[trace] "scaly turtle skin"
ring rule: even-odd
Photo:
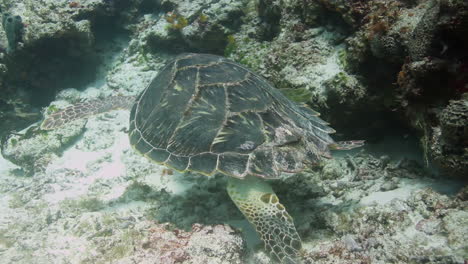
[[[282,263],[297,263],[301,240],[295,228],[293,220],[265,179],[278,179],[287,174],[301,171],[306,165],[317,161],[324,157],[330,157],[329,148],[348,149],[362,144],[358,141],[336,144],[328,134],[334,132],[313,110],[300,106],[289,100],[263,78],[241,65],[219,56],[203,54],[183,54],[168,63],[137,98],[131,110],[129,136],[131,144],[137,151],[151,160],[181,171],[194,171],[208,176],[219,173],[229,176],[228,193],[236,205],[254,226],[265,244],[265,250]],[[50,129],[61,123],[97,112],[110,110],[109,103],[102,103],[102,108],[91,102],[94,107],[77,107],[72,107],[51,115],[41,126],[45,129]],[[112,99],[116,108],[128,104],[126,99]]]

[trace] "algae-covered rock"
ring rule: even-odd
[[[339,126],[345,122],[353,123],[358,127],[365,128],[358,122],[369,123],[363,119],[363,113],[368,113],[367,109],[375,109],[371,114],[377,116],[383,107],[377,102],[380,97],[372,96],[370,91],[374,86],[370,87],[368,82],[358,74],[351,72],[347,57],[355,56],[354,52],[347,49],[345,39],[350,33],[351,27],[356,26],[355,22],[348,23],[343,21],[343,13],[347,13],[346,9],[352,5],[344,1],[317,1],[304,4],[293,1],[258,1],[255,6],[246,10],[245,22],[238,32],[231,36],[225,50],[225,56],[246,65],[262,75],[289,98],[300,103],[305,103],[315,110],[321,112],[325,119]],[[365,4],[360,2],[350,10],[350,14],[359,9],[358,4]],[[363,53],[368,53],[368,48],[365,43],[360,42],[363,46]],[[364,134],[354,129],[354,133]],[[347,20],[352,20],[350,15]]]
[[[439,114],[440,122],[440,126],[433,129],[432,133],[431,146],[430,150],[432,156],[436,163],[440,165],[444,169],[447,174],[452,175],[466,176],[468,172],[468,98],[466,93],[461,100],[452,100],[448,106]]]
[[[367,97],[366,88],[356,77],[345,72],[341,72],[336,75],[325,82],[324,85],[328,94],[328,105],[335,105],[339,104],[346,103],[351,106],[361,103]]]
[[[446,216],[443,217],[442,224],[442,230],[448,233],[448,242],[450,246],[454,248],[457,253],[464,255],[465,258],[468,257],[468,252],[467,254],[468,247],[466,243],[465,239],[468,234],[468,211],[451,210],[448,211]]]
[[[147,28],[144,34],[149,49],[153,50],[161,48],[178,53],[189,50],[193,51],[217,53],[222,54],[225,46],[227,45],[227,36],[235,32],[240,26],[240,18],[243,14],[243,2],[229,0],[215,1],[178,1],[166,0],[161,3],[162,8],[166,13],[160,16],[156,24],[151,27]]]
[[[424,1],[412,8],[402,8],[402,4],[397,1],[392,1],[380,4],[376,4],[376,8],[370,16],[369,14],[370,21],[367,25],[367,29],[366,34],[369,41],[371,50],[374,56],[387,60],[395,62],[402,62],[404,57],[408,54],[413,61],[418,61],[429,55],[435,36],[436,25],[439,19],[440,6],[438,1]]]
[[[429,52],[433,45],[434,36],[440,13],[440,6],[439,1],[435,0],[426,2],[426,6],[427,6],[420,20],[414,29],[408,42],[408,51],[410,56],[412,60],[416,61],[421,59],[429,55]]]
[[[148,236],[136,249],[133,256],[128,260],[139,263],[152,263],[156,262],[165,263],[231,263],[240,264],[245,262],[244,257],[245,245],[239,233],[226,225],[205,226],[198,224],[194,224],[189,232],[177,229],[170,229],[168,225],[157,225],[150,228]],[[128,263],[124,261],[118,263]]]
[[[82,133],[85,122],[83,119],[66,126],[66,129],[53,131],[41,131],[34,127],[27,129],[21,133],[12,135],[6,140],[2,146],[2,155],[9,160],[25,169],[28,174],[34,172],[43,172],[49,162],[63,151],[64,147],[68,145],[75,140]]]
[[[43,0],[38,2],[29,0],[21,1],[1,0],[0,4],[5,20],[3,27],[7,32],[1,29],[0,38],[2,49],[10,43],[8,51],[12,50],[14,45],[15,52],[9,52],[0,58],[2,69],[0,89],[3,95],[0,105],[0,121],[4,126],[4,130],[20,130],[39,119],[40,107],[47,105],[60,90],[71,87],[81,88],[95,80],[100,62],[109,61],[112,56],[108,56],[119,45],[113,45],[113,37],[118,34],[126,34],[121,30],[138,18],[137,14],[146,8],[150,11],[156,4],[141,0],[123,1],[117,0],[109,1],[95,0],[65,1]],[[2,131],[2,135],[8,131]],[[7,22],[12,19],[12,23]]]
[[[434,138],[438,138],[441,132],[436,128],[442,126],[441,121],[437,113],[442,110],[449,100],[458,100],[466,90],[467,79],[465,54],[462,47],[468,43],[467,35],[464,29],[467,22],[466,16],[467,5],[466,1],[438,1],[434,0],[400,1],[368,1],[365,6],[366,14],[356,32],[348,36],[346,52],[342,58],[346,69],[353,72],[365,84],[367,92],[363,98],[378,98],[372,108],[387,112],[401,120],[401,124],[394,125],[405,126],[409,125],[417,131],[427,164],[431,155],[430,145]],[[330,119],[331,123],[338,119]],[[353,115],[360,113],[355,110]]]
[[[412,262],[416,263],[423,261],[430,263],[462,263],[466,255],[466,247],[461,244],[459,239],[466,233],[466,229],[458,229],[455,225],[464,225],[463,216],[467,213],[459,207],[455,209],[457,203],[447,197],[428,190],[424,190],[415,193],[406,198],[396,198],[390,202],[383,205],[374,204],[365,208],[357,206],[339,207],[326,212],[326,224],[336,232],[343,235],[340,240],[332,242],[320,242],[305,258],[316,263],[339,263],[345,259],[355,262],[364,261],[378,261],[383,258],[387,262]],[[427,198],[432,202],[425,202]]]
[[[295,177],[283,184],[274,186],[279,196],[287,206],[294,201],[301,200],[301,205],[290,205],[291,213],[302,236],[311,238],[311,242],[306,242],[304,260],[315,263],[345,263],[350,260],[354,263],[362,261],[377,262],[383,259],[387,262],[404,262],[409,259],[416,262],[426,258],[429,263],[458,263],[465,257],[459,240],[465,231],[461,231],[459,236],[453,224],[449,232],[445,225],[446,221],[461,223],[461,216],[465,214],[466,203],[452,196],[447,196],[433,190],[442,184],[437,180],[430,178],[421,166],[415,166],[414,162],[402,160],[397,162],[386,157],[377,158],[363,154],[360,154],[328,161],[308,172]],[[451,237],[457,242],[446,244]],[[262,256],[257,253],[255,258],[261,260]],[[322,192],[316,191],[322,187]],[[391,184],[391,188],[384,187]]]

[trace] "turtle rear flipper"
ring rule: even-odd
[[[260,237],[264,242],[267,253],[281,263],[289,263],[287,264],[299,263],[298,256],[299,251],[302,245],[301,240],[297,232],[292,218],[287,212],[284,206],[280,203],[278,198],[267,182],[257,177],[248,176],[243,180],[230,177],[228,185],[228,193],[236,205],[248,220],[255,228]]]
[[[363,146],[365,141],[363,140],[353,140],[349,141],[343,141],[335,142],[329,145],[329,148],[333,150],[348,150]]]
[[[102,113],[118,109],[129,109],[134,102],[135,98],[130,96],[113,96],[108,98],[102,99],[98,99],[81,102],[77,104],[68,107],[51,114],[42,122],[41,127],[42,130],[51,130],[62,126],[72,121],[87,117],[93,115]]]

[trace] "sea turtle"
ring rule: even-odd
[[[265,244],[265,250],[274,258],[282,263],[297,263],[298,254],[301,248],[301,240],[297,232],[292,219],[268,183],[272,179],[280,179],[302,170],[307,164],[316,162],[323,157],[330,157],[329,148],[346,149],[361,145],[360,141],[337,143],[328,135],[335,131],[318,117],[318,113],[308,108],[290,101],[264,79],[244,66],[220,56],[204,54],[183,54],[168,63],[136,99],[131,110],[129,134],[131,145],[140,153],[151,160],[173,168],[179,171],[192,171],[209,176],[218,173],[228,176],[228,194],[236,205],[254,227]],[[131,100],[127,97],[114,97],[105,101],[87,102],[67,108],[48,117],[42,124],[42,129],[51,129],[77,118],[109,110],[115,107],[126,107]]]

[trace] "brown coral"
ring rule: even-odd
[[[69,7],[72,8],[76,8],[80,6],[80,4],[78,2],[72,1],[73,2],[69,2]]]
[[[165,17],[165,19],[170,25],[170,29],[176,30],[180,30],[187,26],[188,25],[188,21],[185,17],[174,12],[168,12]]]
[[[468,176],[468,93],[465,93],[462,99],[458,100],[452,100],[448,106],[439,114],[440,122],[440,127],[434,128],[431,147],[433,159],[444,169],[447,174]]]

